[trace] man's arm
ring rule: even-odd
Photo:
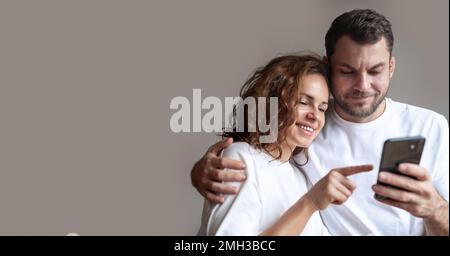
[[[232,182],[245,180],[245,176],[243,170],[245,169],[245,165],[240,161],[228,158],[223,158],[219,157],[222,150],[230,145],[233,141],[230,137],[211,146],[204,155],[193,167],[191,171],[191,180],[192,184],[199,192],[199,193],[209,201],[213,203],[223,203],[224,199],[223,194],[235,194],[238,192],[238,188],[223,184],[224,181],[230,181]],[[234,172],[226,171],[223,169],[229,169],[240,170],[240,172]]]
[[[403,189],[403,190],[398,189],[381,185],[374,185],[373,190],[380,195],[386,197],[386,199],[375,198],[380,202],[403,209],[417,217],[423,218],[427,235],[449,235],[449,205],[436,190],[433,185],[427,170],[419,165],[403,163],[398,166],[398,171],[408,176],[406,176],[385,172],[380,173],[378,179],[382,182]]]
[[[426,234],[433,235],[443,235],[448,236],[449,234],[449,206],[447,202],[443,199],[441,197],[442,201],[442,206],[437,208],[434,215],[429,217],[430,218],[424,218],[425,228]]]

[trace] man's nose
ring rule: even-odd
[[[357,80],[355,84],[354,83],[354,88],[358,90],[359,91],[367,91],[370,87],[370,79],[366,73],[363,73],[359,75]]]

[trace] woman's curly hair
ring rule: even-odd
[[[330,84],[328,67],[319,55],[311,53],[306,54],[288,55],[278,57],[272,60],[266,65],[257,69],[244,84],[239,92],[242,99],[253,98],[258,106],[258,100],[263,99],[266,101],[266,120],[273,120],[270,116],[270,97],[278,97],[278,132],[276,141],[272,143],[261,143],[259,137],[270,134],[270,130],[266,132],[261,132],[258,126],[258,120],[248,120],[258,116],[258,114],[250,114],[248,108],[244,110],[244,127],[243,131],[238,131],[235,122],[231,129],[222,133],[222,137],[231,137],[236,141],[240,141],[245,142],[257,148],[270,152],[277,150],[278,156],[274,159],[280,159],[282,154],[281,144],[285,142],[288,128],[295,123],[294,114],[295,108],[298,101],[299,89],[303,76],[311,74],[321,74],[326,80],[328,85]],[[303,148],[297,147],[292,154],[294,155],[306,150]],[[249,121],[256,123],[256,129],[249,129]],[[236,107],[235,105],[232,118],[236,118]]]

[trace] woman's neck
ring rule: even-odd
[[[281,156],[277,160],[281,162],[288,162],[292,155],[293,151],[296,148],[290,146],[286,143],[283,143],[279,145],[281,149]],[[278,157],[279,153],[280,153],[277,148],[275,148],[271,150],[267,150],[267,153],[271,155],[274,159]]]

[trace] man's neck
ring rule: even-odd
[[[386,100],[385,98],[381,104],[380,104],[375,112],[368,116],[363,117],[351,115],[346,112],[334,101],[334,108],[339,117],[349,122],[358,123],[365,123],[373,121],[380,117],[384,112],[386,107]]]

